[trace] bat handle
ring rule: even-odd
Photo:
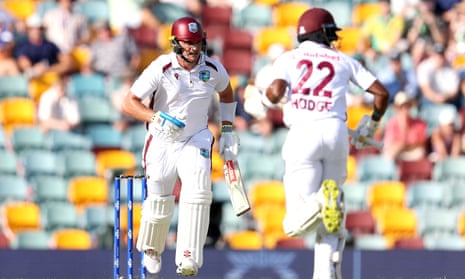
[[[225,161],[234,160],[234,156],[235,157],[230,147],[228,147],[224,149],[224,159]]]

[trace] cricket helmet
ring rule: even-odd
[[[205,34],[203,31],[202,27],[198,21],[194,18],[190,17],[184,17],[175,21],[172,26],[171,31],[171,39],[174,39],[178,41],[197,41],[201,40],[205,38]]]
[[[175,53],[179,54],[183,51],[179,44],[179,41],[197,41],[202,40],[202,51],[206,51],[206,35],[201,25],[195,18],[191,17],[183,17],[175,21],[172,25],[170,41],[172,47]]]
[[[334,19],[331,13],[325,9],[321,8],[310,8],[302,14],[298,21],[297,30],[298,41],[301,42],[308,40],[314,41],[322,43],[330,43],[338,39],[336,32],[341,30],[336,24]],[[322,35],[325,37],[325,41],[321,41]]]

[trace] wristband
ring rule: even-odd
[[[231,133],[233,130],[233,125],[222,125],[221,128],[221,133]]]
[[[375,107],[372,114],[372,119],[376,121],[379,121],[382,117],[383,115],[375,108],[377,107]]]
[[[235,115],[236,111],[236,106],[237,102],[227,103],[220,102],[219,105],[221,121],[224,121],[233,122],[234,120]]]

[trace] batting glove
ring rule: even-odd
[[[379,121],[375,121],[368,115],[364,115],[355,131],[356,131],[356,135],[351,137],[351,144],[355,146],[356,149],[362,149],[367,147],[371,145],[367,143],[369,141],[361,141],[358,139],[363,138],[369,138],[373,139],[374,135],[377,130],[379,126]]]
[[[260,91],[260,90],[253,86],[247,86],[244,93],[244,110],[256,119],[260,120],[266,117],[268,108],[264,105],[262,101],[263,97],[261,92]]]
[[[185,125],[182,119],[179,119],[168,114],[168,113],[157,111],[152,117],[151,126],[158,131],[162,133],[169,139],[173,140],[177,138],[182,132]]]
[[[240,140],[236,133],[233,132],[232,125],[222,125],[221,130],[221,134],[219,140],[219,150],[220,154],[224,159],[225,157],[225,151],[230,152],[233,156],[237,156],[238,150],[238,148],[240,144]]]

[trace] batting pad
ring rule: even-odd
[[[175,206],[175,198],[173,195],[169,196],[161,196],[148,195],[147,199],[143,202],[142,215],[139,233],[136,245],[137,249],[141,252],[151,248],[160,254],[164,251],[166,240]]]
[[[314,194],[309,199],[305,200],[302,206],[302,210],[294,210],[294,214],[288,213],[283,222],[283,227],[285,232],[288,236],[295,237],[300,237],[304,235],[317,229],[317,228],[321,223],[321,211],[320,206]]]
[[[207,235],[209,223],[209,217],[210,205],[212,201],[212,192],[210,191],[199,189],[189,189],[184,188],[181,193],[181,197],[179,203],[178,228],[176,254],[176,264],[179,265],[184,257],[191,257],[200,268],[203,263],[203,247],[205,243]]]
[[[315,278],[329,278],[342,279],[341,268],[342,256],[345,244],[345,230],[335,234],[329,234],[322,225],[317,231],[316,240],[314,248],[314,274],[313,274]]]

